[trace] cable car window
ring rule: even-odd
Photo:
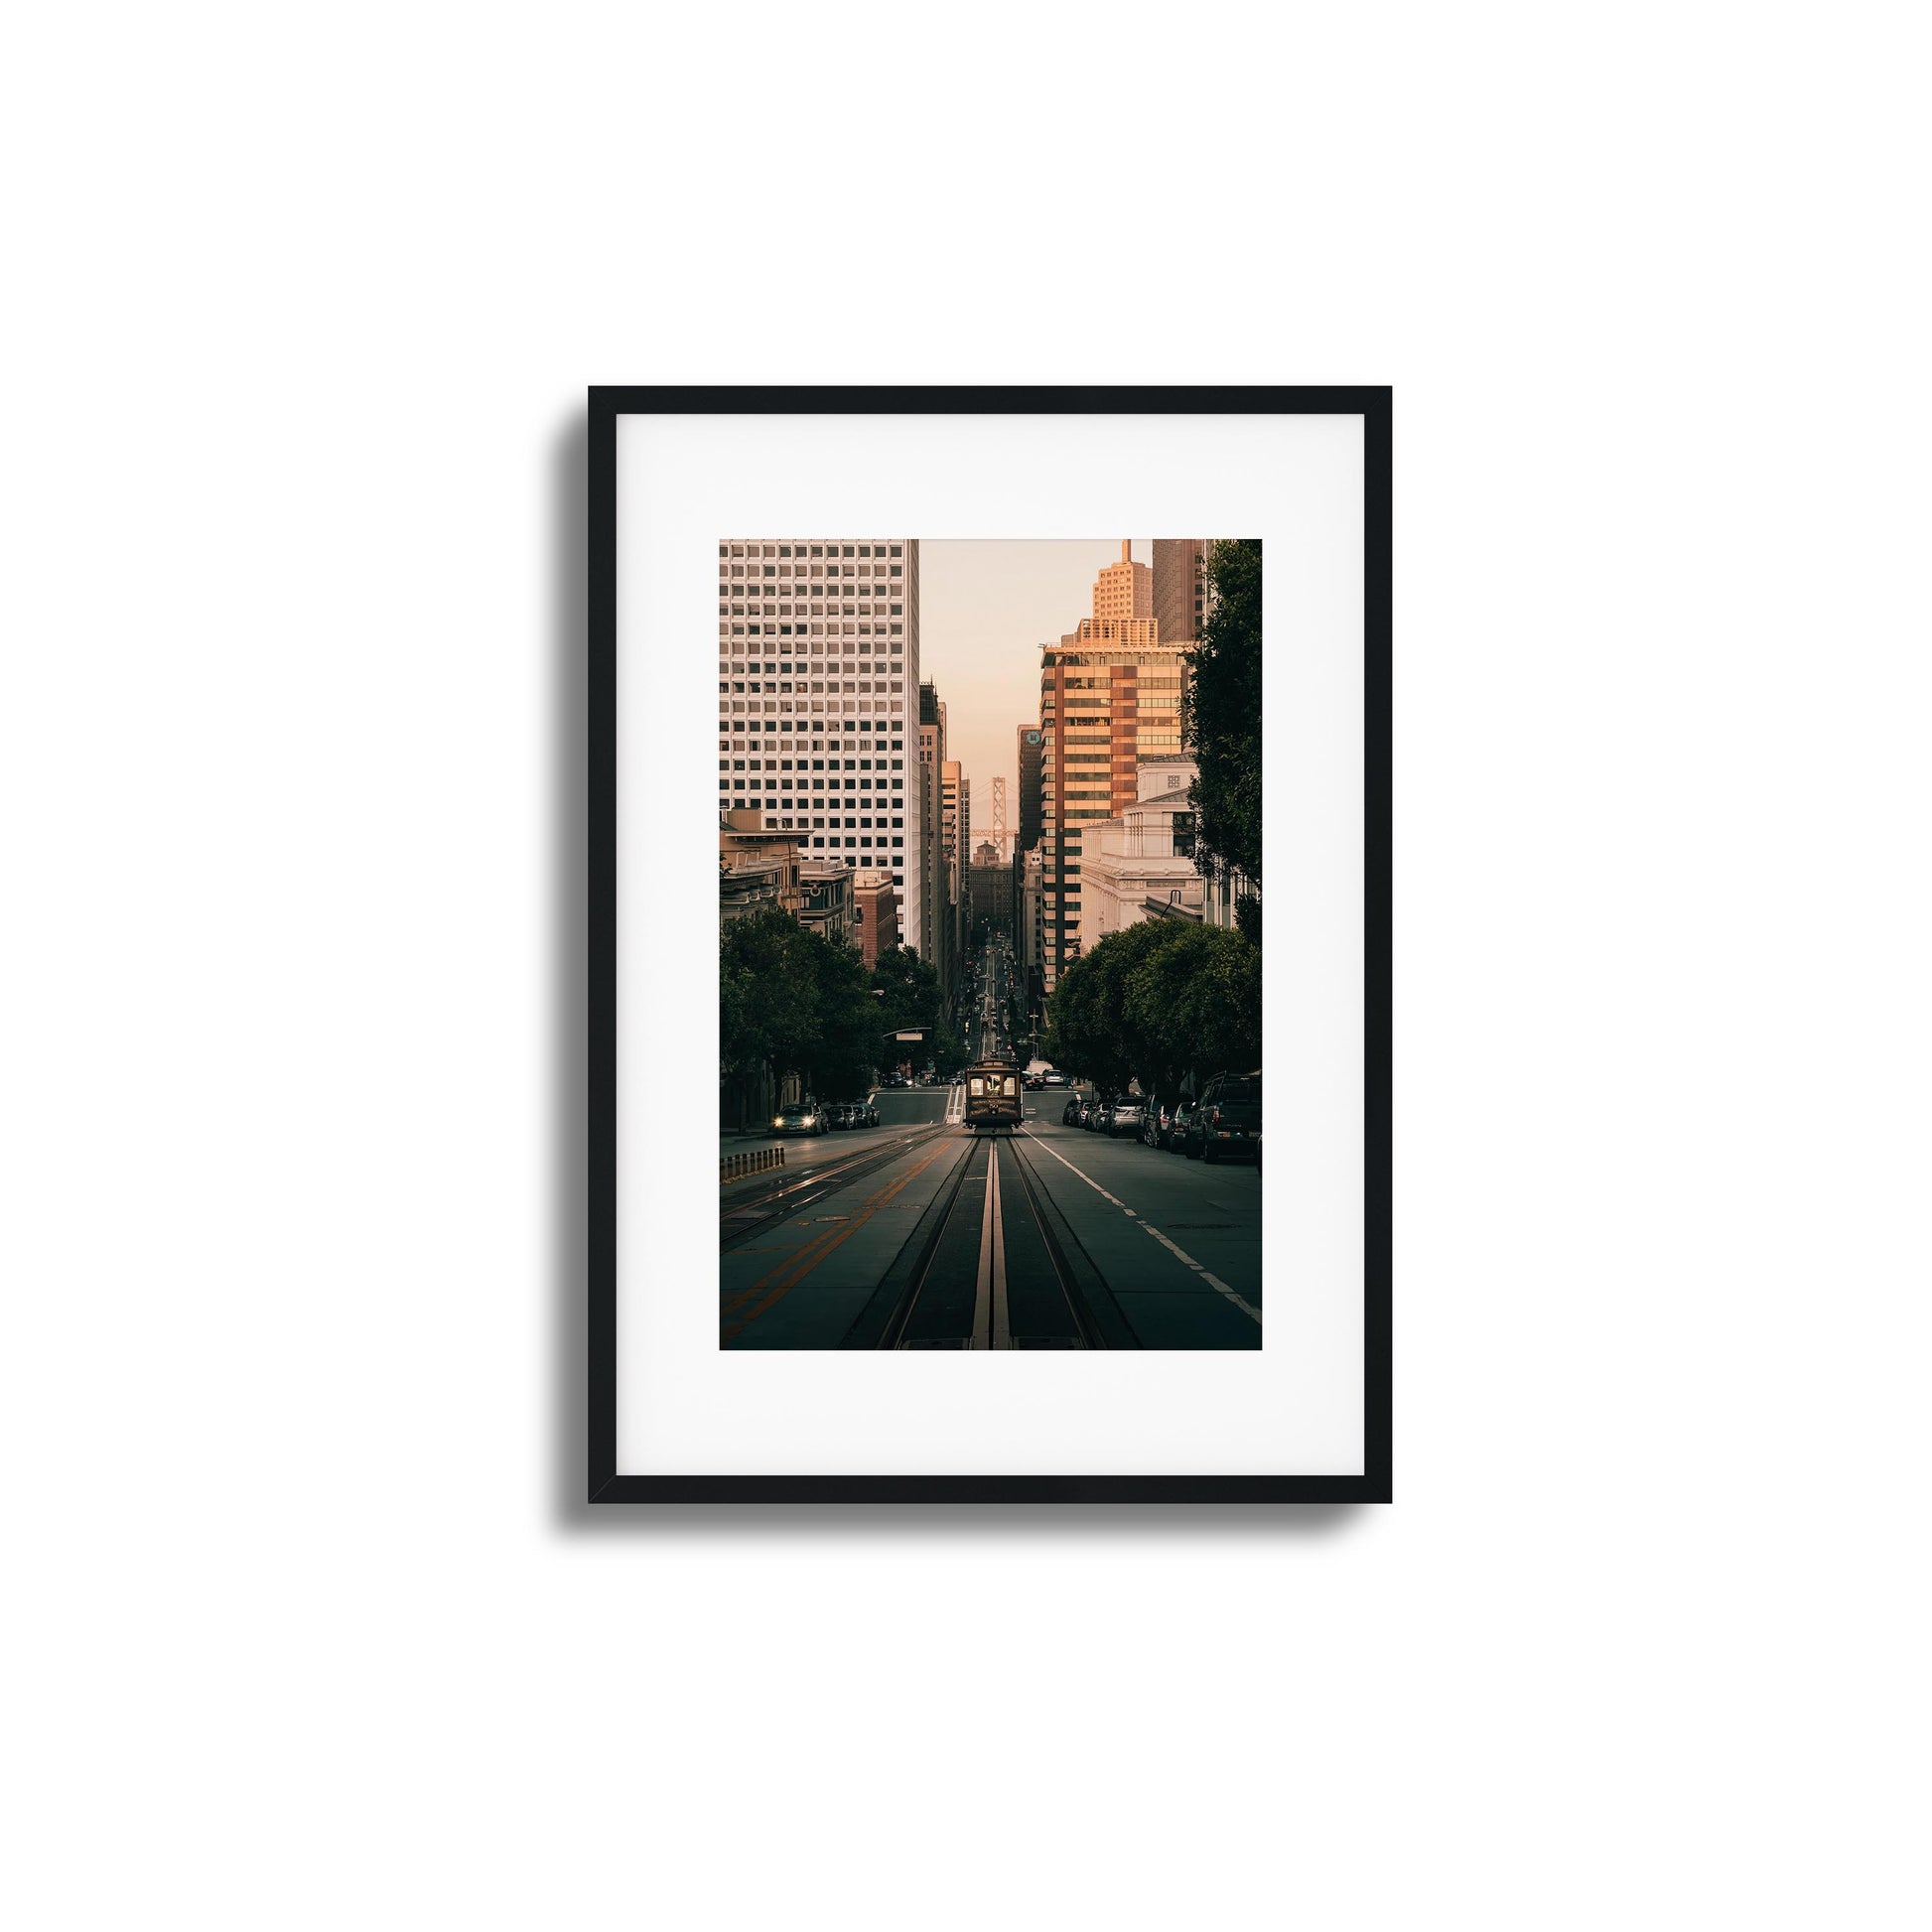
[[[984,1090],[983,1080],[975,1075],[970,1084],[970,1090],[973,1096],[978,1097],[983,1096]]]

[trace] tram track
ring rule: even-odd
[[[843,1345],[879,1349],[1094,1349],[1139,1346],[1105,1283],[1069,1228],[1020,1144],[1025,1134],[996,1133],[968,1141],[868,1307],[856,1320]]]
[[[1057,1208],[1023,1144],[1030,1138],[1024,1129],[1008,1138],[1008,1151],[1030,1214],[1064,1308],[1080,1338],[1079,1344],[1089,1349],[1139,1347],[1139,1340],[1120,1311],[1104,1279]],[[1016,1346],[1058,1346],[1051,1340],[1022,1340]]]

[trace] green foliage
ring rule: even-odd
[[[872,1084],[876,1067],[883,1053],[879,1000],[874,997],[863,959],[855,946],[818,941],[815,955],[818,1037],[808,1068],[808,1084],[823,1099],[840,1099],[861,1097]]]
[[[871,979],[880,996],[875,1005],[880,1032],[927,1029],[927,1043],[921,1046],[881,1041],[878,1049],[887,1059],[909,1058],[918,1061],[929,1058],[942,1074],[962,1064],[965,1052],[947,1021],[936,968],[920,959],[916,949],[897,946],[880,954]]]
[[[1261,1051],[1261,960],[1258,948],[1237,929],[1151,919],[1109,936],[1062,974],[1049,1003],[1047,1033],[1042,1051],[1054,1064],[1109,1091],[1123,1091],[1135,1079],[1147,1093],[1173,1094],[1186,1083],[1197,1089],[1213,1073],[1258,1065]]]
[[[807,1068],[821,1036],[817,952],[831,950],[827,942],[805,929],[784,911],[769,907],[754,915],[725,922],[720,932],[721,1071],[728,1076],[754,1072],[766,1065],[776,1072]]]
[[[1210,607],[1193,653],[1182,706],[1182,739],[1200,770],[1189,794],[1195,814],[1195,856],[1198,869],[1209,875],[1228,866],[1240,869],[1258,893],[1262,880],[1262,543],[1258,540],[1231,540],[1211,544],[1204,561]]]
[[[1128,976],[1123,1018],[1144,1089],[1172,1094],[1190,1076],[1196,1091],[1202,1080],[1220,1071],[1244,1071],[1259,1064],[1261,1051],[1261,954],[1243,933],[1223,927],[1163,923],[1159,929],[1167,937]]]
[[[725,922],[720,933],[720,1062],[724,1079],[768,1068],[776,1078],[796,1070],[807,1089],[827,1099],[857,1096],[867,1090],[883,1051],[882,1031],[888,1026],[858,950],[809,931],[780,909],[768,908],[754,915]]]
[[[879,954],[870,983],[881,992],[879,1024],[882,1030],[910,1029],[938,1025],[941,1007],[940,988],[936,969],[920,959],[915,948],[895,946]]]
[[[1147,921],[1110,936],[1062,974],[1049,1007],[1046,1054],[1054,1063],[1087,1078],[1106,1091],[1122,1091],[1137,1072],[1124,1019],[1128,976],[1158,944],[1169,922]]]
[[[947,1024],[941,1023],[934,1035],[930,1055],[936,1070],[943,1078],[958,1071],[971,1057],[957,1033]]]

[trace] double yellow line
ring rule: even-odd
[[[897,1195],[908,1184],[957,1143],[941,1136],[930,1153],[897,1178],[876,1191],[850,1219],[818,1235],[748,1288],[725,1296],[721,1304],[721,1346],[728,1346],[746,1327],[768,1311],[800,1281]]]

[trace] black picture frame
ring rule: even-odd
[[[593,386],[589,391],[588,807],[589,913],[588,1093],[589,1501],[602,1504],[1074,1503],[1375,1503],[1392,1501],[1391,845],[1392,390],[1387,386],[959,387],[836,387]],[[774,414],[1357,414],[1364,422],[1365,880],[1364,1256],[1364,1470],[1356,1475],[638,1475],[617,1469],[617,723],[618,425],[624,415]]]

